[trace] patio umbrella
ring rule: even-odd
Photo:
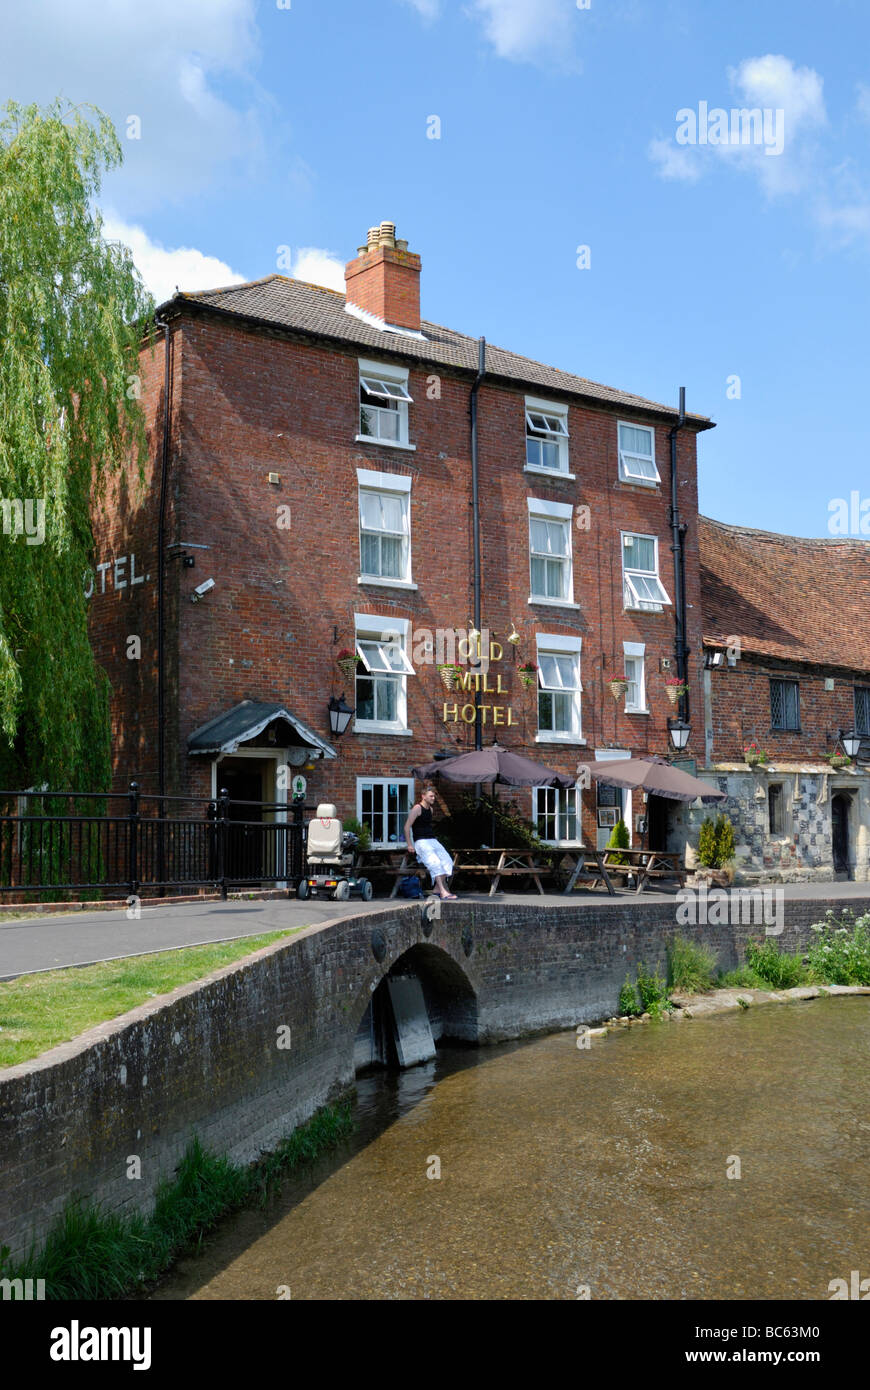
[[[592,761],[578,766],[577,778],[585,766],[592,778],[607,784],[631,789],[638,788],[666,799],[689,802],[699,799],[706,804],[726,799],[726,794],[717,790],[708,783],[694,777],[655,755],[643,755],[627,759]]]
[[[492,783],[494,788],[496,783],[514,786],[553,786],[563,789],[574,788],[576,777],[554,771],[497,744],[487,748],[414,767],[411,772],[415,777],[426,779],[437,777],[458,783],[473,784]],[[492,822],[492,837],[495,838],[495,812],[493,803]]]
[[[576,776],[559,773],[511,751],[495,743],[487,748],[428,763],[412,769],[413,776],[425,779],[440,777],[460,783],[498,783],[515,786],[554,786],[564,789],[574,788]]]

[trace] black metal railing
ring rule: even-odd
[[[294,888],[304,869],[304,805],[299,799],[290,804],[232,800],[225,789],[213,800],[140,794],[137,783],[131,783],[129,793],[61,793],[44,791],[0,792],[0,894],[117,890],[131,896],[168,888],[214,886],[226,897],[229,888],[274,883]]]

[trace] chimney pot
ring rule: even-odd
[[[366,311],[390,325],[419,331],[421,327],[420,306],[420,257],[408,251],[408,241],[396,239],[394,222],[385,221],[368,229],[366,246],[358,248],[357,257],[346,266],[346,304]]]

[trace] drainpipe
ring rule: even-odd
[[[687,657],[689,650],[686,644],[686,618],[684,554],[683,547],[686,524],[680,522],[678,500],[677,459],[677,435],[685,424],[685,387],[680,387],[679,421],[669,431],[670,450],[671,500],[669,519],[672,532],[672,551],[674,558],[675,655],[678,675],[682,681],[687,682]],[[679,705],[680,718],[688,723],[689,716],[689,698],[687,693],[681,697]]]
[[[158,794],[163,797],[166,793],[165,742],[165,712],[164,707],[165,677],[165,595],[164,588],[165,532],[165,510],[168,475],[171,383],[170,364],[170,333],[168,320],[155,318],[155,324],[164,331],[164,407],[160,487],[157,535],[157,653],[158,675],[157,712],[158,736]]]
[[[479,485],[478,399],[478,391],[486,371],[486,343],[484,337],[479,337],[479,359],[478,372],[471,389],[470,406],[471,428],[473,534],[474,627],[481,631],[481,567]],[[480,689],[475,692],[475,749],[479,751],[482,747],[482,729],[480,703]]]

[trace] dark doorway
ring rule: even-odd
[[[664,798],[651,793],[646,804],[647,832],[644,846],[650,849],[661,851],[666,851],[668,847],[669,817],[671,807],[673,803]]]
[[[832,799],[831,808],[833,865],[835,873],[848,878],[850,874],[849,851],[849,820],[850,798],[844,794],[835,794]]]
[[[264,836],[259,827],[263,821],[263,769],[259,763],[254,762],[247,766],[223,764],[219,769],[218,778],[221,787],[228,791],[230,799],[228,818],[230,824],[227,835],[226,872],[228,880],[242,882],[256,880],[263,874]],[[245,802],[256,803],[251,805],[237,804]]]

